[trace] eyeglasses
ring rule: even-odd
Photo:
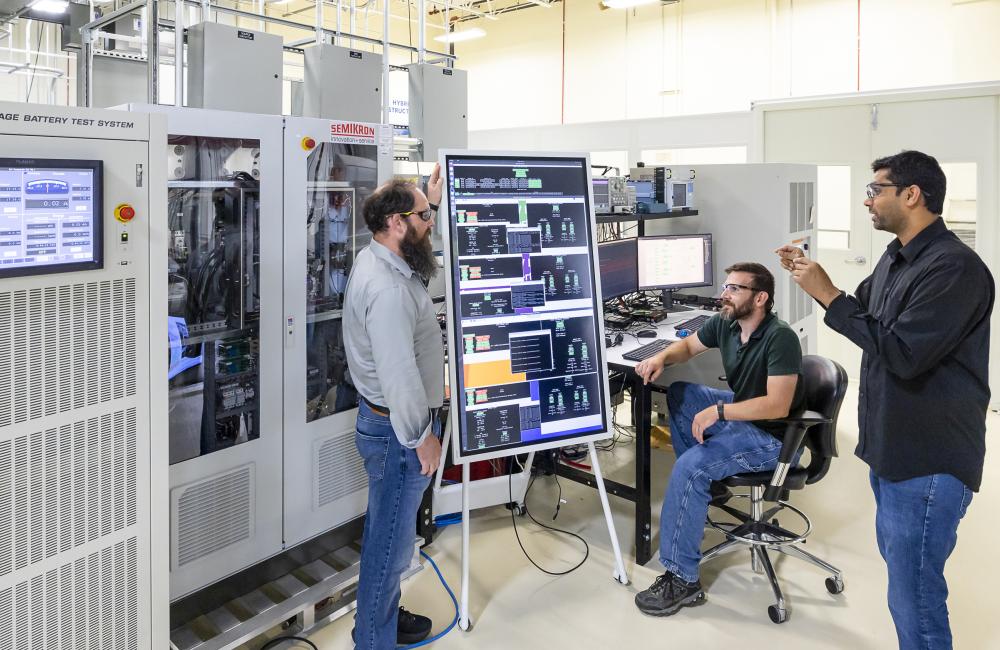
[[[418,216],[422,221],[427,222],[432,218],[433,210],[429,208],[425,210],[417,212],[415,211],[410,211],[398,213],[402,217],[407,217],[413,215]]]
[[[762,289],[744,285],[731,283],[726,284],[722,285],[722,293],[734,293],[740,290],[747,290],[751,291],[756,292],[762,291]]]
[[[873,182],[866,185],[866,194],[869,199],[873,199],[880,195],[884,187],[906,187],[906,185],[891,183],[879,183]]]
[[[909,187],[909,185],[890,183],[877,183],[873,182],[866,185],[866,194],[869,199],[873,199],[881,194],[882,188],[887,187]],[[931,195],[921,189],[921,193],[925,198],[929,198]]]

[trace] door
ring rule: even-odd
[[[871,113],[868,105],[766,111],[764,115],[763,136],[764,162],[812,163],[818,165],[817,182],[817,222],[819,227],[817,250],[806,253],[826,267],[834,284],[851,292],[870,273],[871,227],[864,204],[864,185],[870,175]],[[842,364],[852,379],[857,380],[860,367],[860,350],[837,333],[820,324],[817,329],[817,352]]]
[[[997,144],[998,101],[996,96],[895,102],[875,105],[873,109],[872,158],[898,152],[904,149],[916,149],[934,156],[941,164],[947,178],[947,188],[943,215],[948,226],[977,251],[987,265],[996,275],[998,215],[997,181],[998,177]],[[994,409],[1000,402],[1000,347],[995,344],[991,346],[990,375]],[[871,237],[871,258],[876,260],[892,237],[880,231]],[[1000,313],[994,308],[992,331],[999,332]]]

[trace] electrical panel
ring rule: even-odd
[[[248,113],[282,115],[283,38],[279,35],[250,30],[213,22],[201,22],[187,29],[188,55],[187,102],[190,107],[237,111]]]
[[[463,148],[468,146],[468,88],[467,71],[420,63],[407,66],[409,73],[409,128],[411,137],[422,139],[422,155],[418,160],[435,160],[438,156],[438,151],[443,148]]]
[[[327,44],[320,44],[304,49],[304,83],[301,116],[343,120],[353,120],[370,123],[381,121],[382,58],[380,54]]]

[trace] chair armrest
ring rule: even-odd
[[[773,502],[778,501],[788,472],[795,455],[801,447],[808,429],[817,424],[830,423],[832,420],[815,411],[804,411],[794,416],[767,421],[786,423],[786,428],[781,449],[779,453],[778,463],[775,469],[770,483],[764,492],[764,499]]]

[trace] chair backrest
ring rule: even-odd
[[[827,473],[833,457],[838,455],[836,440],[837,421],[848,383],[846,372],[837,362],[817,355],[805,355],[803,359],[803,368],[802,372],[805,389],[806,409],[818,412],[832,420],[829,424],[816,425],[810,428],[806,436],[805,445],[810,451],[807,483],[811,484],[820,480]]]

